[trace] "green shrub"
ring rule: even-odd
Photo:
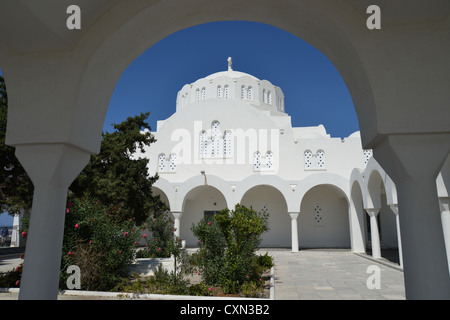
[[[189,287],[188,294],[194,296],[210,296],[211,294],[211,289],[208,285],[203,282],[197,284],[195,284]]]
[[[259,263],[255,258],[255,253],[261,241],[261,235],[268,230],[268,213],[261,213],[237,204],[232,212],[227,209],[221,211],[215,215],[209,221],[204,219],[192,227],[193,234],[199,239],[200,249],[197,254],[196,261],[198,264],[206,283],[213,285],[218,284],[222,286],[225,293],[236,293],[249,275],[260,269],[253,267]]]
[[[199,250],[191,255],[191,264],[195,267],[196,272],[200,272],[206,283],[210,285],[219,285],[221,281],[225,276],[225,239],[222,234],[218,225],[214,218],[210,217],[208,219],[203,219],[196,225],[192,225],[192,231],[198,240]]]
[[[66,272],[69,265],[76,265],[80,267],[81,275],[81,288],[87,290],[110,290],[120,279],[128,274],[129,268],[134,259],[135,249],[139,235],[137,230],[132,220],[120,220],[115,213],[116,208],[108,208],[92,197],[86,195],[81,198],[75,198],[69,201],[66,211],[63,247],[60,280],[60,287],[65,289],[67,277],[71,275]]]
[[[170,218],[166,211],[162,211],[160,212],[156,212],[147,219],[145,226],[149,233],[143,235],[146,242],[146,246],[143,250],[139,250],[136,257],[143,258],[163,258],[170,257],[174,249],[174,241],[176,241],[174,233],[174,222]]]

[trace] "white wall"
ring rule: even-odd
[[[242,199],[241,204],[247,207],[251,207],[256,211],[268,210],[269,216],[269,231],[263,234],[262,238],[261,247],[291,247],[291,237],[290,232],[291,220],[287,210],[286,202],[282,194],[275,188],[268,186],[256,186],[246,192]]]
[[[341,191],[337,191],[335,187],[325,185],[321,185],[313,188],[307,193],[303,199],[301,206],[300,214],[298,218],[299,236],[299,244],[300,248],[320,247],[323,248],[327,247],[334,248],[350,248],[350,237],[347,202]],[[318,205],[321,209],[320,217],[322,218],[320,222],[316,222],[316,218],[315,209]]]

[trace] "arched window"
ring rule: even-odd
[[[227,157],[231,157],[232,155],[232,146],[231,131],[227,130],[226,130],[224,134],[224,156]]]
[[[212,122],[211,127],[211,140],[212,145],[211,154],[212,157],[217,157],[222,155],[223,151],[223,146],[222,142],[220,138],[221,133],[220,128],[220,124],[218,120]]]
[[[229,87],[230,86],[226,85],[224,87],[224,98],[229,98]]]
[[[207,132],[203,130],[200,134],[200,141],[199,145],[200,153],[200,157],[203,158],[207,157],[208,153],[208,143]]]
[[[220,98],[224,97],[222,95],[222,87],[219,85],[217,88],[217,98]]]
[[[201,91],[201,98],[202,100],[206,99],[206,89],[204,86]]]
[[[267,90],[263,89],[262,98],[263,96],[263,101],[265,104],[267,100],[266,99],[266,91]]]
[[[246,97],[246,92],[245,87],[243,84],[241,87],[241,98],[243,101]]]
[[[318,150],[317,153],[316,158],[317,156],[317,167],[320,169],[324,169],[325,167],[325,154],[323,150]]]
[[[164,154],[160,154],[158,157],[158,172],[164,172],[166,168],[166,155]]]
[[[169,157],[169,166],[168,171],[171,172],[175,172],[176,170],[177,165],[176,162],[177,158],[176,154],[171,154]]]
[[[267,103],[271,105],[272,103],[272,96],[271,91],[268,91],[267,96]]]
[[[364,163],[366,166],[368,162],[371,157],[372,157],[373,153],[371,149],[366,149],[364,150],[363,151],[364,159]]]
[[[312,169],[313,165],[312,160],[312,152],[310,150],[306,150],[304,153],[304,168],[307,169]]]
[[[269,150],[266,154],[266,166],[269,170],[270,169],[273,167],[273,153],[270,151]]]
[[[200,99],[200,90],[198,89],[196,89],[196,92],[195,101],[199,101]]]
[[[253,166],[254,170],[260,170],[261,166],[261,155],[259,151],[258,151],[254,153],[253,162]]]
[[[252,100],[253,98],[252,89],[251,85],[248,89],[248,100]]]

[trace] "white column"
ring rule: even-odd
[[[172,214],[174,217],[174,229],[175,229],[174,233],[176,237],[179,237],[180,235],[180,220],[183,213],[184,212],[172,212]]]
[[[16,155],[34,184],[34,192],[28,237],[27,241],[23,271],[20,290],[19,299],[57,299],[59,279],[66,204],[68,188],[70,184],[89,161],[91,155],[79,149],[66,144],[38,144],[34,145],[20,145],[16,147]]]
[[[400,267],[403,267],[403,262],[402,247],[401,240],[400,225],[398,209],[398,205],[396,204],[391,204],[390,207],[393,212],[394,212],[396,219],[397,237],[398,245],[399,263]]]
[[[370,208],[366,210],[370,218],[371,236],[372,257],[377,259],[381,258],[381,250],[378,225],[377,218],[377,216],[380,210],[379,208]]]
[[[449,269],[446,251],[436,183],[437,175],[450,149],[450,134],[410,134],[408,135],[389,135],[375,146],[374,155],[377,160],[396,184],[401,234],[406,299],[450,299],[450,282]]]
[[[299,212],[290,212],[291,222],[291,238],[292,248],[292,252],[298,252],[299,250],[298,236],[298,232],[297,217],[298,219]]]
[[[445,246],[446,248],[447,259],[449,267],[449,275],[450,273],[450,197],[445,197],[447,198],[439,198],[441,211],[441,218],[443,230]]]

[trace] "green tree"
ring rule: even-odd
[[[248,280],[254,280],[260,271],[258,258],[255,254],[261,241],[261,235],[269,230],[268,225],[268,213],[261,212],[257,212],[250,208],[237,204],[234,210],[225,209],[216,214],[212,218],[206,219],[202,219],[198,224],[193,226],[192,230],[194,234],[199,240],[199,250],[194,256],[194,262],[200,269],[207,284],[218,285],[223,286],[224,291],[228,293],[236,293],[244,282]],[[264,262],[268,259],[262,258],[261,261]]]
[[[5,145],[7,119],[8,105],[8,100],[5,82],[3,77],[0,75],[0,213],[7,212],[11,214],[19,213],[23,209],[31,209],[33,193],[33,185],[27,174],[15,155],[15,148]]]
[[[163,210],[164,206],[158,197],[152,196],[152,185],[158,179],[158,175],[150,176],[147,169],[148,159],[133,157],[139,149],[142,153],[145,147],[154,142],[155,138],[150,132],[150,126],[145,122],[150,113],[142,113],[134,117],[129,117],[123,122],[119,124],[114,124],[115,131],[111,133],[103,133],[100,154],[92,156],[89,163],[71,185],[69,189],[78,197],[87,192],[105,204],[114,205],[119,218],[126,220],[134,218],[137,225],[141,225],[152,212]]]

